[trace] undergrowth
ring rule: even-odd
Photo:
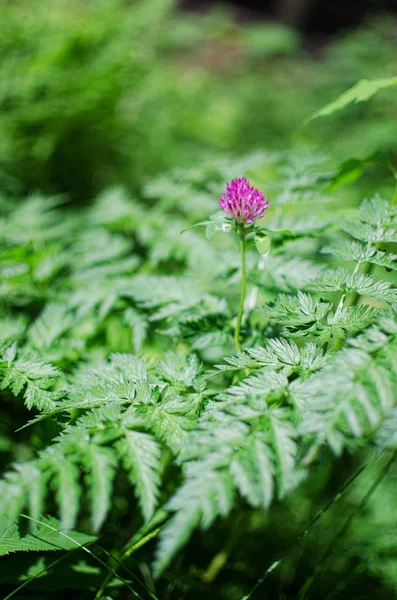
[[[64,198],[33,195],[17,205],[6,197],[1,198],[1,371],[3,438],[13,436],[14,450],[5,445],[5,471],[0,484],[1,528],[0,549],[8,565],[1,577],[9,598],[27,583],[29,589],[76,587],[83,598],[196,598],[209,591],[214,597],[240,600],[253,597],[257,579],[266,598],[276,586],[278,597],[314,598],[338,585],[340,571],[367,578],[373,590],[383,581],[386,591],[392,567],[386,568],[382,558],[388,527],[361,546],[347,526],[339,536],[328,520],[334,506],[376,463],[378,472],[396,446],[397,312],[396,267],[397,205],[392,202],[393,193],[365,198],[356,209],[337,198],[340,169],[322,155],[256,153],[239,159],[224,159],[148,181],[140,197],[131,198],[122,188],[108,189],[89,208],[71,211]],[[215,212],[226,180],[244,173],[267,195],[271,207],[246,240],[247,289],[235,351],[234,344],[241,272],[238,240],[229,218]],[[323,530],[320,562],[317,539],[310,540],[305,567],[299,570],[297,548],[321,519]],[[360,487],[341,517],[360,519]],[[350,545],[334,572],[326,560],[348,540]],[[27,550],[29,559],[15,561],[12,553]],[[64,552],[55,562],[50,548]],[[373,554],[371,565],[365,560],[365,552]],[[18,415],[7,424],[5,414]]]

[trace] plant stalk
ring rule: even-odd
[[[242,519],[240,514],[236,519],[229,536],[221,550],[214,556],[206,570],[201,577],[202,581],[206,583],[212,583],[226,564],[235,545],[239,536],[239,532]]]
[[[244,309],[246,290],[246,253],[245,232],[242,226],[239,230],[240,241],[241,261],[241,290],[239,310],[237,318],[235,333],[235,346],[237,353],[241,353],[240,336],[241,327]]]
[[[341,297],[337,308],[335,314],[338,314],[343,308],[355,306],[358,303],[360,296],[358,293],[354,292],[350,294],[344,293]],[[340,350],[346,340],[339,338],[334,341],[334,350]],[[362,272],[365,274],[370,274],[373,265],[368,262],[363,265]],[[353,273],[354,276],[360,269],[362,264],[359,260],[355,266]]]
[[[392,201],[392,205],[396,205],[397,203],[397,173],[395,172],[393,172],[395,179],[396,179],[396,183],[393,195]]]
[[[164,525],[160,525],[160,526],[151,531],[130,546],[127,544],[126,550],[120,554],[121,553],[115,553],[111,558],[112,566],[115,568],[122,566],[124,561],[135,552],[148,542],[158,535]],[[113,575],[114,571],[107,574],[95,596],[94,600],[101,600],[105,593],[107,587]]]

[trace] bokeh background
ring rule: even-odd
[[[9,0],[0,4],[0,188],[4,194],[19,197],[35,191],[67,194],[70,200],[86,203],[107,186],[122,185],[134,193],[149,179],[169,169],[190,167],[223,153],[240,155],[258,148],[269,152],[310,149],[333,156],[339,161],[352,156],[364,156],[375,149],[393,152],[397,130],[396,118],[397,96],[392,88],[367,104],[354,106],[329,120],[321,120],[303,128],[302,120],[361,78],[395,76],[397,52],[397,3],[390,0],[347,2],[327,0],[283,0],[218,3],[202,0],[186,0],[181,5],[173,0],[70,0]]]

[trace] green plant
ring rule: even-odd
[[[4,598],[122,598],[241,600],[268,598],[396,598],[395,491],[396,414],[397,344],[397,198],[395,185],[395,52],[393,19],[377,21],[330,43],[317,61],[303,52],[297,35],[275,24],[239,27],[227,12],[191,16],[172,13],[171,1],[123,2],[119,0],[43,2],[34,7],[23,1],[1,5],[0,176],[2,185],[0,231],[0,457],[2,473],[0,484],[0,582]],[[226,181],[245,175],[271,200],[265,218],[250,222],[214,212]],[[329,105],[318,107],[358,79],[362,81]],[[331,116],[300,127],[306,115]],[[366,100],[382,90],[368,105],[345,107]]]
[[[337,548],[355,538],[349,529],[338,538],[332,508],[338,503],[341,521],[349,519],[351,502],[361,518],[360,501],[367,496],[364,476],[394,452],[397,323],[395,282],[397,230],[397,212],[391,184],[388,199],[378,195],[363,201],[358,209],[334,198],[340,169],[325,157],[300,153],[282,156],[257,153],[243,158],[211,161],[197,168],[160,177],[144,186],[142,199],[133,201],[120,187],[107,190],[81,216],[58,199],[35,195],[18,204],[3,200],[0,294],[3,309],[0,370],[3,399],[10,411],[19,410],[14,456],[6,449],[5,472],[0,484],[2,528],[20,526],[0,538],[0,551],[33,550],[33,536],[40,554],[28,554],[25,562],[9,554],[2,581],[9,598],[23,585],[26,593],[76,586],[80,598],[123,597],[168,598],[174,588],[194,598],[206,593],[230,600],[254,597],[257,577],[265,594],[276,584],[293,598],[294,589],[313,597],[337,586],[340,572],[348,573],[353,565],[367,582],[368,589],[388,588],[394,561],[386,568],[366,566],[359,548],[351,550],[335,572],[329,562]],[[276,174],[266,187],[271,202],[265,218],[244,230],[247,284],[243,318],[237,319],[241,278],[239,238],[229,216],[209,218],[230,174],[245,173],[261,190],[263,175]],[[317,560],[319,540],[311,539],[303,568],[295,572],[299,540],[310,536],[318,521],[324,529],[321,569],[309,586]],[[46,523],[57,540],[58,560],[46,553]],[[191,225],[206,220],[207,239]],[[384,546],[380,543],[375,555],[379,566]],[[364,503],[372,511],[372,493]]]
[[[369,154],[375,147],[389,152],[393,150],[395,99],[393,89],[374,99],[363,120],[363,107],[357,106],[347,115],[340,113],[332,124],[324,120],[303,131],[301,122],[320,105],[358,79],[394,75],[395,53],[393,17],[378,19],[329,43],[317,58],[302,50],[301,39],[292,31],[275,23],[240,25],[229,11],[215,9],[205,15],[177,13],[171,0],[128,2],[117,0],[80,1],[45,0],[33,9],[29,1],[2,3],[0,10],[2,33],[0,45],[0,174],[1,190],[17,199],[38,190],[48,194],[66,193],[76,201],[86,203],[109,186],[122,184],[134,194],[153,177],[170,168],[196,166],[221,152],[241,154],[261,147],[273,152],[298,145],[309,150],[322,148],[338,159]],[[372,178],[374,188],[380,184],[380,179]]]
[[[1,67],[0,172],[3,190],[18,194],[40,190],[48,192],[67,192],[81,201],[89,199],[100,190],[123,177],[132,187],[137,185],[153,161],[160,163],[164,154],[160,137],[153,134],[162,127],[157,111],[153,109],[152,88],[164,88],[164,98],[168,91],[156,53],[158,33],[173,7],[173,2],[165,0],[126,3],[119,0],[103,0],[86,2],[57,0],[53,2],[45,1],[34,7],[29,2],[3,3],[0,10],[3,33],[0,45]]]

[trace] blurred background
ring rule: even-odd
[[[303,128],[302,120],[360,79],[396,75],[397,41],[397,2],[393,0],[346,2],[339,0],[291,0],[210,2],[206,0],[90,0],[3,0],[0,6],[0,190],[9,196],[19,197],[38,190],[47,193],[67,193],[72,201],[86,203],[106,187],[118,184],[135,193],[146,180],[168,169],[185,169],[222,154],[237,155],[257,149],[272,152],[306,149],[321,152],[340,160],[353,156],[363,156],[377,149],[392,153],[395,146],[397,95],[393,89],[385,91],[368,104],[354,106],[327,120],[319,120]]]

